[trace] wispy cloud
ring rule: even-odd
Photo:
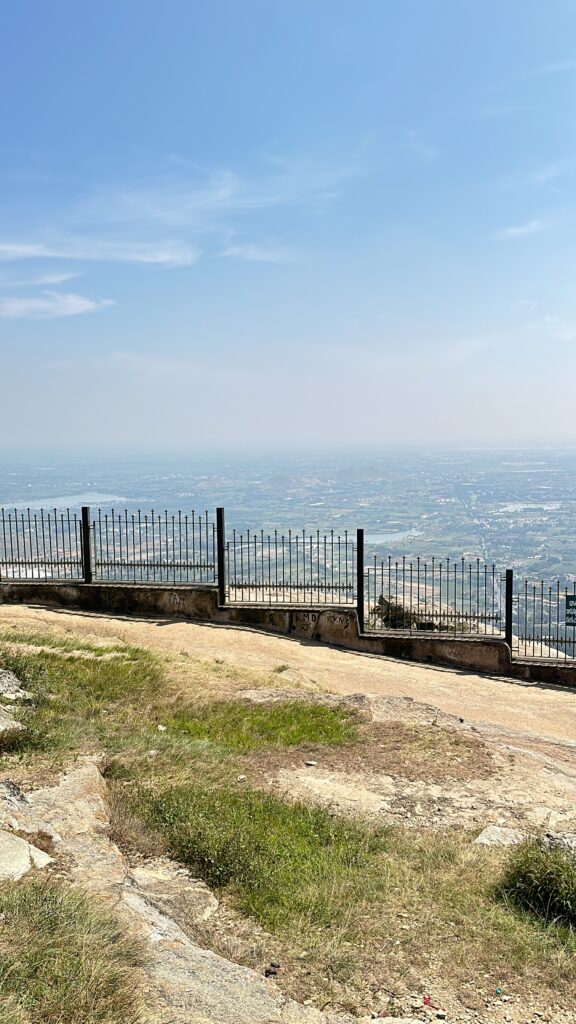
[[[29,278],[19,279],[12,279],[0,275],[0,288],[27,288],[36,287],[57,286],[82,276],[80,272],[68,272],[70,273],[48,274]]]
[[[177,241],[135,242],[77,239],[62,239],[53,243],[27,243],[8,241],[0,242],[0,261],[9,262],[30,259],[71,259],[75,260],[120,263],[153,264],[168,266],[188,266],[198,261],[200,254],[198,248],[186,242]]]
[[[497,233],[499,238],[510,240],[518,239],[530,236],[546,230],[552,226],[553,222],[549,220],[544,220],[535,219],[520,225],[512,226],[502,229]]]
[[[328,164],[309,162],[291,162],[269,156],[265,171],[250,177],[225,169],[201,175],[161,177],[131,184],[122,188],[104,188],[92,197],[84,208],[102,221],[118,224],[158,225],[186,227],[201,231],[208,229],[248,212],[284,207],[316,207],[334,202],[339,196],[341,186],[360,172],[354,164]]]
[[[40,296],[32,297],[9,297],[0,299],[0,318],[9,319],[49,319],[74,316],[90,313],[98,312],[114,304],[110,299],[96,300],[74,293],[63,293],[51,291],[44,291]]]
[[[232,244],[228,246],[221,252],[218,255],[222,257],[229,257],[243,260],[256,262],[279,263],[285,262],[288,258],[285,250],[279,248],[247,243],[248,244]]]

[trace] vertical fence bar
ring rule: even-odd
[[[364,633],[364,614],[365,610],[364,599],[364,529],[360,528],[357,531],[356,554],[357,586],[357,613],[360,633]]]
[[[216,531],[217,553],[217,572],[218,594],[218,601],[221,606],[225,605],[226,593],[225,556],[225,520],[223,507],[216,508]]]
[[[513,632],[512,631],[513,607],[513,569],[507,569],[505,575],[505,640],[512,651]]]
[[[90,536],[90,508],[86,506],[82,506],[81,511],[81,529],[82,543],[81,547],[82,555],[82,569],[84,582],[88,584],[92,583],[93,574],[92,573],[92,566]]]

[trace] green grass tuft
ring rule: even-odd
[[[138,945],[124,938],[112,916],[96,908],[96,904],[85,894],[54,882],[27,880],[18,884],[5,883],[0,886],[0,911],[3,917],[0,933],[0,1020],[5,1024],[138,1024],[142,1019],[139,1010],[137,992],[141,957]]]
[[[519,846],[512,854],[497,893],[501,897],[545,922],[567,927],[572,931],[576,931],[576,857],[561,849],[545,849],[538,841],[530,841]]]
[[[180,712],[167,721],[168,726],[193,738],[209,740],[228,750],[241,752],[277,747],[290,747],[305,744],[340,745],[356,738],[357,732],[353,716],[347,710],[297,701],[290,701],[267,704],[252,705],[236,701],[223,701],[196,705]]]

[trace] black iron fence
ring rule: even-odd
[[[99,510],[90,525],[91,531],[92,570],[95,578],[114,582],[185,583],[199,584],[214,583],[216,579],[216,529],[208,513],[158,512],[143,513],[139,510],[133,513],[122,511],[103,512]]]
[[[223,509],[217,509],[215,519],[208,512],[98,511],[93,516],[87,506],[79,513],[68,510],[0,510],[0,580],[139,582],[149,584],[217,585],[219,603],[349,606],[356,609],[361,632],[403,632],[476,638],[489,637],[506,641],[517,658],[576,659],[576,582],[567,586],[555,581],[515,581],[513,572],[482,561],[439,559],[364,559],[364,533],[288,531],[234,531],[226,538]]]
[[[233,602],[250,602],[274,604],[354,604],[356,599],[355,577],[356,557],[356,546],[346,531],[342,534],[299,531],[267,534],[262,531],[241,533],[234,530],[225,548],[226,597]]]
[[[0,579],[25,580],[70,580],[83,578],[82,537],[81,518],[76,514],[69,511],[47,510],[31,511],[31,509],[6,511],[2,509],[0,513]]]
[[[409,632],[438,632],[456,635],[490,636],[505,639],[505,578],[495,566],[480,561],[468,562],[464,560],[437,559],[408,561],[405,557],[397,561],[390,557],[379,562],[375,556],[373,564],[365,568],[365,628],[377,632],[390,629],[399,629]]]
[[[0,510],[0,579],[49,581],[66,580],[161,583],[214,583],[216,579],[216,526],[206,513],[170,513],[114,511],[103,512],[99,509],[93,518],[88,507],[83,507],[80,516],[69,511]]]
[[[512,619],[511,638],[512,653],[517,656],[535,658],[574,659],[576,655],[576,582],[562,586],[559,579],[549,584],[541,580],[536,582],[523,580],[513,594],[511,614]]]

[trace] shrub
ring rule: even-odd
[[[514,852],[498,890],[500,896],[548,923],[556,923],[576,929],[576,858],[563,850],[544,848],[537,840],[521,844]]]

